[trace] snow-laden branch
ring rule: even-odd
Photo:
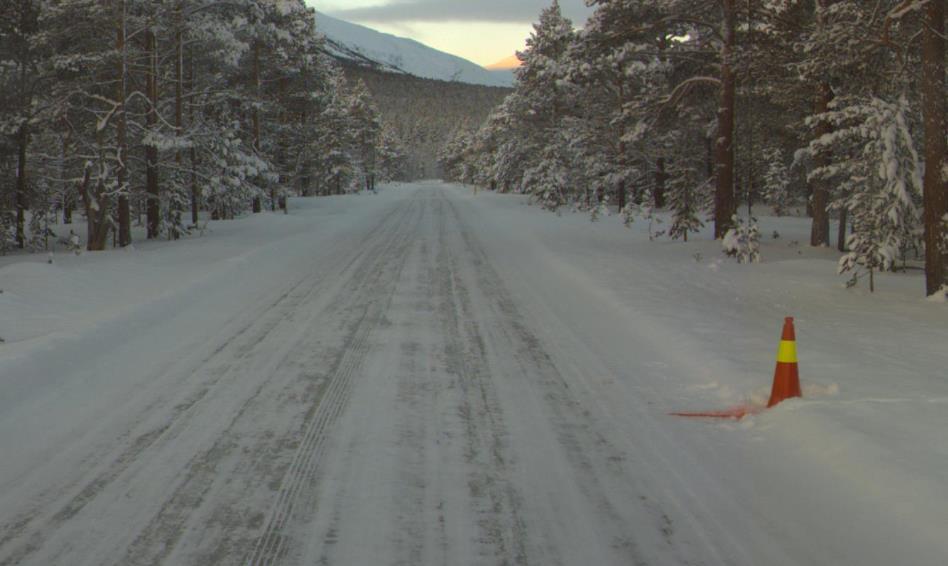
[[[904,0],[889,11],[885,18],[883,26],[883,37],[882,42],[886,45],[891,45],[891,40],[889,36],[891,26],[896,21],[913,12],[922,10],[933,0]]]
[[[697,76],[688,79],[679,84],[660,104],[661,107],[675,107],[697,87],[702,86],[710,86],[716,88],[720,88],[722,83],[719,78],[707,76]]]
[[[903,0],[902,2],[890,10],[886,17],[886,23],[900,19],[904,16],[914,11],[919,11],[928,5],[933,0]]]

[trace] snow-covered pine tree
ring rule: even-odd
[[[144,221],[150,238],[163,233],[173,237],[188,229],[183,214],[190,207],[192,224],[196,224],[201,209],[210,209],[215,218],[231,218],[266,195],[272,205],[282,201],[284,188],[311,178],[317,160],[307,156],[324,154],[319,133],[328,82],[311,11],[302,0],[164,0],[158,3],[141,0],[20,0],[0,4],[0,166],[6,182],[0,184],[0,204],[12,217],[13,236],[25,245],[27,207],[34,207],[34,219],[54,219],[58,210],[69,223],[78,200],[90,230],[84,239],[89,249],[102,249],[111,241],[128,245],[135,216]],[[343,153],[353,156],[351,143]]]
[[[5,256],[17,247],[16,232],[16,215],[7,204],[7,198],[0,198],[0,256]],[[4,197],[11,192],[8,189],[3,191]]]
[[[118,228],[118,244],[127,245],[129,236],[128,184],[127,135],[127,117],[126,113],[129,45],[124,40],[127,34],[117,29],[128,22],[125,2],[101,2],[94,0],[77,0],[73,2],[52,2],[45,4],[40,17],[43,28],[50,31],[51,54],[47,63],[54,72],[54,80],[48,93],[53,100],[54,117],[47,126],[58,129],[73,142],[67,148],[74,151],[66,157],[63,169],[81,197],[87,222],[86,248],[93,251],[105,249],[110,235]]]
[[[825,115],[836,96],[870,96],[881,93],[889,86],[884,84],[886,74],[894,71],[895,62],[891,52],[879,48],[874,38],[881,38],[886,4],[894,4],[897,0],[886,0],[873,4],[857,0],[816,0],[808,10],[795,37],[796,49],[800,59],[790,65],[810,87],[814,104],[809,116]],[[833,199],[834,186],[816,177],[811,177],[809,209],[813,218],[810,243],[813,247],[830,245],[830,210]],[[823,121],[811,120],[811,139],[818,139],[831,133],[832,125]],[[817,168],[825,167],[833,159],[831,154],[815,153],[811,155]]]
[[[357,170],[353,150],[355,142],[349,114],[349,84],[340,68],[334,67],[330,71],[325,106],[320,116],[319,127],[318,145],[322,150],[322,156],[316,175],[316,179],[319,195],[343,194],[351,184]]]
[[[584,193],[611,195],[619,210],[626,206],[631,179],[639,173],[632,159],[628,133],[635,123],[627,109],[634,100],[637,93],[630,78],[641,74],[641,69],[632,70],[641,64],[636,55],[635,45],[622,36],[616,37],[614,26],[618,24],[612,19],[601,17],[590,19],[584,30],[578,33],[565,61],[566,75],[580,92],[573,97],[584,101],[577,109],[575,125],[578,129],[575,146],[587,173],[586,178],[594,186],[584,186]],[[589,201],[588,196],[584,195],[582,200]],[[597,15],[603,15],[601,8]]]
[[[836,100],[831,111],[811,119],[825,121],[833,126],[834,132],[811,142],[811,153],[832,151],[833,162],[813,171],[810,177],[838,182],[841,194],[832,206],[847,209],[852,225],[852,232],[848,240],[849,251],[839,262],[840,274],[864,268],[870,276],[870,289],[874,291],[874,272],[881,270],[889,270],[908,248],[920,247],[922,182],[920,161],[908,117],[914,114],[907,99],[901,97],[893,102],[875,98],[843,98]]]
[[[30,177],[35,173],[30,170],[29,151],[39,112],[44,105],[40,101],[43,97],[44,83],[50,79],[49,69],[45,62],[50,46],[43,31],[41,18],[43,7],[41,0],[18,0],[3,3],[0,7],[0,134],[8,139],[10,156],[16,163],[12,196],[12,209],[14,213],[16,246],[21,249],[27,246],[26,214],[30,198]]]
[[[571,201],[571,174],[568,165],[568,156],[562,139],[553,139],[544,146],[537,162],[523,173],[523,184],[525,191],[530,195],[532,200],[544,208],[554,212]]]
[[[673,161],[670,170],[670,177],[667,195],[667,206],[672,214],[671,223],[668,229],[669,236],[673,239],[681,238],[687,243],[689,234],[699,231],[704,225],[700,218],[708,210],[707,206],[708,196],[711,192],[711,179],[706,177],[692,164],[679,165],[679,161]]]
[[[445,145],[439,153],[438,159],[440,168],[443,176],[446,180],[457,182],[464,182],[464,177],[465,163],[466,156],[472,143],[472,134],[465,125],[461,125],[450,135]]]
[[[513,92],[493,111],[477,134],[478,142],[475,149],[475,159],[479,160],[480,173],[486,185],[502,192],[522,192],[522,182],[525,164],[529,163],[528,148],[521,141],[521,124],[515,111],[520,105],[518,92]]]
[[[354,142],[354,152],[359,168],[363,189],[374,189],[377,175],[377,150],[381,128],[378,111],[364,83],[356,80],[349,93],[349,103],[347,109],[350,124],[352,128],[352,138]]]
[[[522,166],[524,191],[535,196],[538,201],[549,207],[559,206],[569,200],[565,193],[570,188],[560,183],[566,183],[563,141],[564,133],[559,131],[560,123],[570,109],[562,83],[565,71],[564,64],[566,55],[575,35],[571,22],[562,15],[558,1],[554,0],[551,6],[543,10],[523,52],[517,54],[522,64],[516,71],[516,96],[508,107],[518,123],[517,132],[525,151],[520,153],[529,159]]]
[[[765,169],[763,177],[763,198],[765,203],[770,206],[774,214],[779,217],[785,215],[790,204],[790,171],[782,150],[778,148],[771,148],[764,151]]]
[[[273,164],[277,180],[270,190],[271,208],[281,207],[286,213],[288,198],[294,186],[299,186],[300,181],[297,177],[303,174],[300,167],[309,149],[309,139],[312,128],[309,121],[315,117],[316,110],[313,92],[326,75],[326,68],[320,53],[322,39],[317,33],[315,25],[315,12],[301,0],[283,0],[276,3],[273,21],[278,31],[274,38],[275,48],[269,59],[267,81],[271,84],[269,96],[273,102],[273,113],[267,117],[267,126],[264,133],[267,139],[268,158]]]
[[[383,125],[379,139],[378,156],[378,170],[379,178],[382,182],[401,181],[407,180],[407,155],[400,139],[390,126]]]

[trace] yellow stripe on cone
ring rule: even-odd
[[[782,340],[779,345],[776,361],[783,363],[798,363],[796,348],[796,341],[790,341]]]

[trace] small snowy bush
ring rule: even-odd
[[[634,222],[636,214],[639,206],[633,203],[629,203],[620,210],[619,214],[623,221],[623,223],[627,228],[631,228],[631,226]]]
[[[590,213],[590,222],[597,222],[602,217],[608,217],[611,213],[609,207],[609,197],[605,195],[599,203],[591,208]]]
[[[759,263],[761,259],[759,246],[760,234],[756,218],[751,218],[745,222],[735,214],[732,218],[733,227],[725,234],[722,244],[724,253],[730,257],[736,258],[739,263]]]
[[[0,209],[0,255],[4,255],[16,247],[15,217],[11,212]]]

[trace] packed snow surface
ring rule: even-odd
[[[626,229],[616,215],[592,224],[584,214],[553,215],[525,205],[524,199],[431,182],[387,187],[381,194],[291,201],[291,215],[267,214],[216,224],[202,237],[108,253],[0,259],[0,558],[3,565],[273,564],[810,565],[944,566],[948,549],[948,377],[945,370],[948,315],[944,304],[923,300],[919,275],[880,275],[877,294],[845,289],[834,275],[836,253],[804,247],[805,220],[761,218],[763,234],[780,233],[762,244],[763,264],[739,265],[722,257],[719,244],[703,233],[690,243],[648,240],[644,223]],[[804,396],[738,422],[669,417],[671,412],[765,403],[784,316],[795,316]]]
[[[468,60],[432,48],[413,40],[379,32],[372,29],[317,13],[316,24],[318,31],[326,37],[328,50],[333,55],[359,64],[375,67],[385,71],[409,74],[419,77],[444,81],[503,87],[512,87],[514,76],[510,70],[488,70]]]

